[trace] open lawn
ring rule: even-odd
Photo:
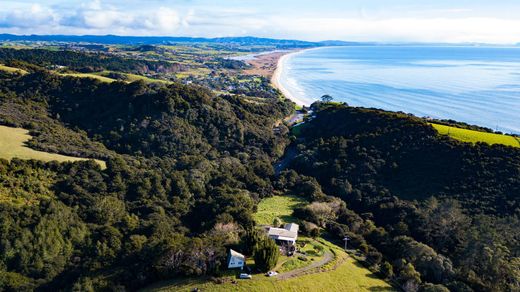
[[[0,126],[0,158],[10,160],[13,158],[26,159],[33,159],[45,161],[71,162],[78,161],[85,161],[89,159],[68,156],[40,151],[34,150],[24,144],[32,138],[25,129]],[[106,162],[99,160],[95,160],[104,170],[106,167]]]
[[[310,265],[314,262],[317,262],[323,259],[327,248],[325,245],[316,240],[300,236],[297,243],[298,247],[298,251],[301,253],[305,253],[305,257],[299,256],[294,256],[290,257],[284,256],[280,256],[277,266],[272,270],[282,273],[302,268]]]
[[[258,211],[254,215],[255,222],[259,225],[271,225],[276,217],[278,218],[284,223],[294,222],[296,220],[292,216],[293,209],[299,205],[304,204],[305,200],[297,197],[289,196],[272,196],[274,197],[267,198],[261,201],[258,205]]]
[[[84,78],[93,78],[101,81],[110,83],[111,82],[117,81],[117,80],[109,77],[103,76],[110,73],[112,71],[102,71],[104,72],[88,73],[60,73],[60,75],[66,76],[70,76]],[[171,82],[164,80],[151,78],[135,74],[125,73],[119,73],[127,77],[126,82],[132,82],[136,81],[141,80],[148,83],[171,83]]]
[[[96,79],[103,82],[108,82],[108,83],[116,81],[115,79],[110,78],[103,76],[91,73],[60,73],[60,75],[64,76],[68,76],[84,78],[91,78]]]
[[[218,284],[210,278],[193,278],[168,282],[163,282],[143,290],[146,291],[193,291],[196,287],[202,291],[357,291],[396,291],[395,289],[362,266],[354,259],[347,257],[336,267],[324,272],[313,273],[290,278],[285,280],[281,280],[276,277],[267,277],[261,274],[253,275],[253,280],[242,280],[231,277],[219,278],[224,283]],[[234,285],[232,281],[236,281]]]
[[[501,144],[516,147],[520,147],[520,142],[519,138],[507,135],[483,132],[472,130],[458,128],[444,125],[431,123],[432,126],[442,135],[448,135],[453,138],[460,141],[465,142],[473,143],[482,142],[487,143],[491,145],[496,144]]]
[[[127,73],[125,74],[127,77],[129,82],[133,82],[135,81],[142,80],[148,83],[156,83],[154,82],[161,83],[172,83],[169,81],[158,79],[150,78],[145,76],[134,74]]]
[[[299,251],[306,254],[307,261],[301,260],[298,256],[290,257],[281,256],[274,270],[280,273],[274,277],[267,277],[262,274],[252,274],[253,278],[249,280],[243,280],[236,278],[241,271],[226,271],[224,276],[214,278],[206,277],[189,278],[160,282],[145,289],[142,291],[193,291],[197,289],[201,291],[343,291],[396,291],[393,287],[361,265],[358,261],[349,256],[343,249],[322,238],[312,239],[302,236],[297,241]],[[260,224],[270,224],[276,217],[290,221],[295,221],[291,216],[293,208],[306,202],[296,197],[280,196],[275,196],[261,201],[255,219]],[[246,262],[254,271],[254,262],[250,257]]]
[[[0,64],[0,71],[4,71],[10,73],[16,73],[23,74],[27,74],[28,72],[22,69],[17,68],[13,67],[5,66],[7,65]]]

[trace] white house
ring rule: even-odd
[[[245,256],[231,249],[230,248],[227,261],[229,269],[238,268],[242,269],[244,267],[245,263]]]
[[[278,243],[286,243],[290,245],[294,245],[297,239],[298,235],[299,225],[294,223],[288,223],[290,224],[285,224],[284,228],[280,228],[270,227],[268,231],[268,236],[274,240]]]

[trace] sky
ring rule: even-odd
[[[475,42],[506,44],[520,43],[520,0],[330,0],[148,0],[144,1],[128,0],[0,0],[0,33],[27,34],[71,34],[161,36],[185,36],[204,37],[249,36],[296,39],[313,41],[328,40],[394,42],[445,42],[452,43]]]

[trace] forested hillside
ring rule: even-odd
[[[22,68],[33,65],[45,67],[51,67],[64,66],[71,70],[85,73],[106,70],[117,71],[129,73],[168,72],[172,72],[179,71],[182,67],[181,65],[169,62],[141,60],[120,57],[99,53],[85,53],[70,51],[56,51],[41,49],[22,49],[0,48],[0,62]]]
[[[406,115],[330,104],[315,104],[316,118],[302,126],[300,139],[297,144],[298,154],[292,164],[293,169],[318,181],[325,194],[340,198],[347,204],[348,209],[330,207],[329,199],[318,195],[314,203],[295,212],[299,217],[325,227],[339,238],[349,235],[354,246],[367,251],[372,260],[395,272],[395,279],[401,282],[405,290],[412,291],[423,282],[442,284],[454,291],[469,291],[470,287],[477,291],[517,291],[520,287],[520,229],[518,220],[520,188],[520,152],[517,148],[495,145],[462,143],[440,135],[423,120]],[[282,185],[289,185],[285,178]]]
[[[2,124],[27,128],[36,138],[30,143],[33,147],[53,152],[107,159],[107,169],[103,171],[93,162],[67,163],[62,164],[15,160],[0,163],[1,190],[6,191],[0,204],[0,290],[63,289],[117,289],[122,286],[135,289],[156,280],[183,275],[199,275],[217,271],[225,257],[226,246],[237,244],[244,229],[254,224],[251,215],[259,198],[272,194],[272,163],[289,139],[271,130],[275,122],[288,114],[293,106],[277,97],[250,104],[239,96],[216,96],[208,90],[195,86],[113,82],[109,84],[94,80],[59,76],[40,71],[22,76],[3,74],[0,83],[0,120]]]
[[[31,148],[78,157],[102,159],[108,163],[105,170],[93,161],[66,163],[19,160],[0,160],[0,290],[13,291],[36,290],[65,291],[135,290],[160,280],[192,276],[219,276],[224,268],[227,248],[250,251],[256,244],[253,215],[260,199],[275,195],[289,195],[301,199],[291,218],[299,219],[302,235],[325,238],[342,246],[344,237],[349,236],[348,245],[360,251],[357,255],[374,272],[407,291],[520,291],[520,205],[520,149],[498,145],[465,144],[440,135],[426,121],[411,116],[329,103],[314,103],[312,117],[297,129],[298,137],[292,137],[282,120],[294,112],[294,104],[284,99],[263,80],[260,87],[246,96],[213,91],[196,85],[134,82],[103,82],[87,78],[64,77],[46,70],[46,66],[60,64],[61,55],[37,50],[14,52],[1,49],[14,55],[5,60],[28,69],[25,75],[0,71],[0,124],[28,129],[34,138],[27,143]],[[135,70],[144,66],[162,66],[158,63],[72,52],[68,66],[80,68],[91,63],[104,69]],[[290,167],[275,175],[273,165],[292,141],[285,163]]]

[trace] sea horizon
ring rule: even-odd
[[[387,46],[377,45],[375,46],[361,46],[321,47],[297,51],[283,56],[280,60],[273,81],[286,97],[298,104],[308,106],[325,94],[333,96],[337,102],[345,102],[352,106],[364,107],[403,112],[418,116],[439,119],[450,119],[513,134],[520,134],[520,125],[517,121],[515,109],[520,107],[520,48],[512,46]]]

